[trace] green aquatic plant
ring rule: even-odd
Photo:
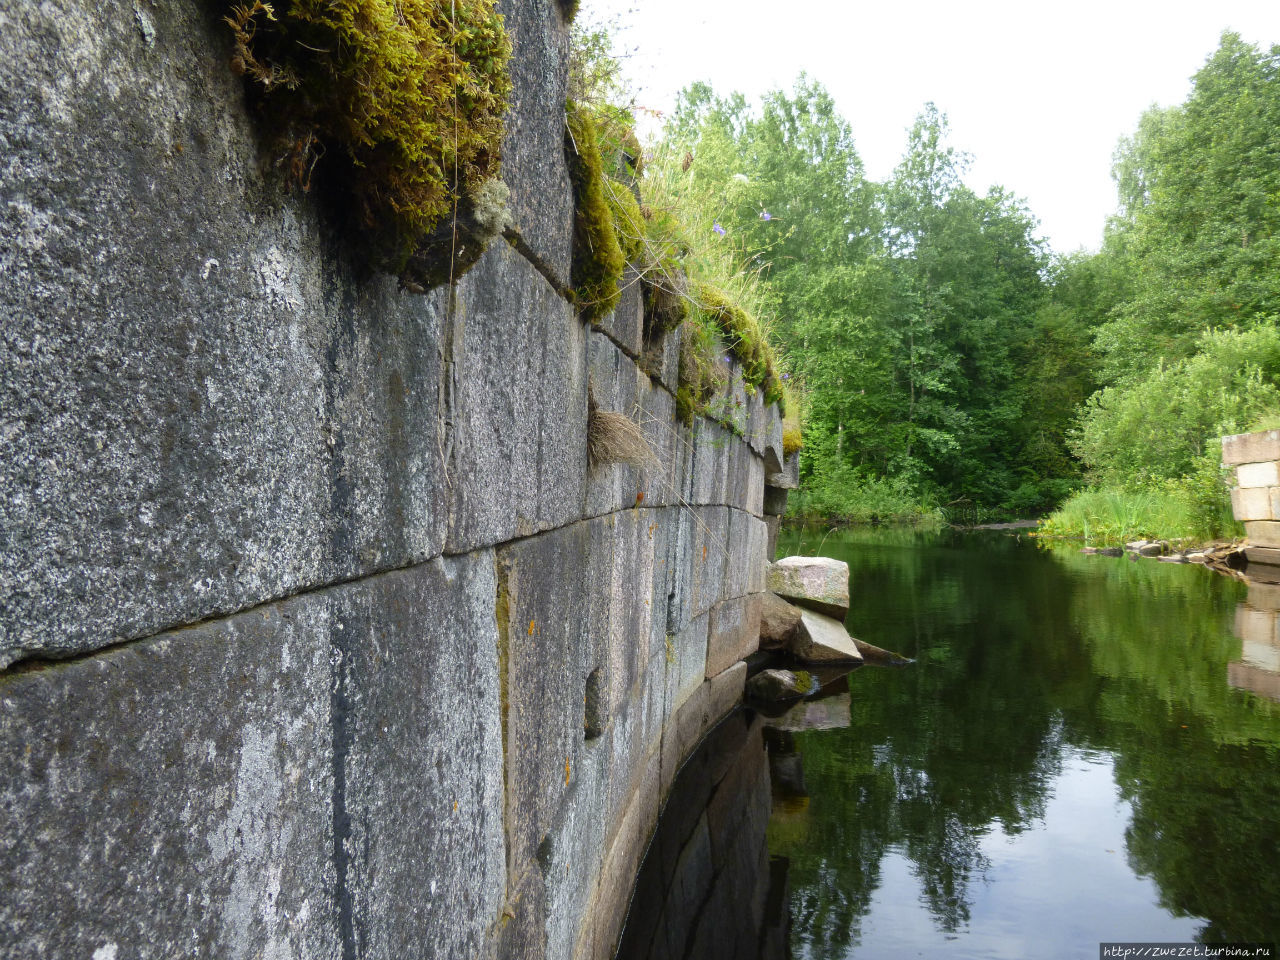
[[[315,176],[333,170],[329,180],[344,199],[376,262],[396,272],[403,270],[430,245],[433,232],[447,219],[481,223],[473,240],[483,246],[483,231],[494,227],[494,216],[482,208],[496,197],[482,186],[498,177],[503,121],[511,86],[507,68],[512,48],[493,0],[287,0],[278,7],[258,1],[232,7],[226,19],[234,37],[233,69],[251,81],[256,106],[274,139],[277,161],[293,184],[308,192]],[[411,279],[423,279],[430,270],[420,263]],[[451,225],[446,253],[459,245]]]

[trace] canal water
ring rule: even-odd
[[[1083,555],[1073,546],[1045,550],[1024,535],[871,529],[848,532],[785,532],[778,553],[820,554],[846,560],[851,570],[850,630],[858,637],[916,659],[906,668],[863,667],[776,718],[745,709],[726,720],[682,771],[637,883],[620,957],[664,958],[1097,958],[1100,941],[1280,941],[1280,587],[1250,586],[1195,566]]]

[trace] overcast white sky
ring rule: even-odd
[[[1149,2],[1081,0],[1069,3],[1017,2],[778,0],[583,0],[583,14],[595,20],[617,16],[623,28],[621,40],[632,53],[625,63],[643,106],[668,111],[678,90],[696,80],[709,80],[719,94],[739,90],[754,100],[769,89],[790,88],[801,70],[824,84],[851,125],[858,150],[872,179],[886,178],[901,157],[909,126],[925,101],[933,100],[950,117],[953,145],[974,155],[968,184],[980,192],[997,182],[1027,200],[1055,252],[1098,247],[1106,217],[1116,206],[1109,165],[1118,139],[1132,131],[1146,106],[1182,103],[1189,91],[1189,79],[1213,51],[1224,28],[1238,31],[1246,41],[1267,47],[1280,42],[1280,0],[1242,0]]]

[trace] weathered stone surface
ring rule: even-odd
[[[729,514],[729,530],[728,535],[729,555],[726,561],[723,594],[727,599],[764,591],[767,572],[767,562],[765,558],[767,543],[767,527],[763,521],[740,510],[730,509]]]
[[[732,511],[725,507],[702,507],[695,512],[694,551],[692,566],[693,591],[695,610],[697,614],[710,609],[713,605],[726,597],[727,570],[738,561],[732,555],[733,545],[730,538],[730,520]]]
[[[486,931],[501,911],[506,888],[503,823],[504,807],[494,556],[489,550],[464,557],[446,558],[333,590],[331,637],[340,656],[336,670],[334,743],[346,781],[337,823],[346,858],[346,883],[362,955],[373,960],[391,960],[411,956],[469,959],[484,951]]]
[[[658,383],[673,395],[679,390],[679,358],[683,333],[681,329],[677,329],[668,333],[657,342],[646,340],[644,366],[649,375]]]
[[[224,24],[192,4],[107,15],[92,4],[56,3],[15,8],[0,39],[0,138],[8,161],[0,190],[0,312],[6,319],[0,339],[0,583],[0,665],[28,655],[68,656],[320,585],[428,558],[440,551],[443,538],[438,342],[446,293],[420,297],[398,292],[391,277],[366,277],[312,199],[288,199],[263,178],[258,140],[244,113],[243,81],[226,68],[230,40]]]
[[[1273,506],[1273,500],[1277,501],[1276,506],[1280,506],[1280,488],[1256,487],[1246,488],[1236,487],[1231,490],[1231,500],[1233,513],[1236,519],[1242,521],[1265,520],[1275,520],[1278,513]]]
[[[789,647],[793,637],[801,627],[801,610],[775,594],[770,592],[764,592],[761,597],[760,649],[781,649]]]
[[[776,556],[778,539],[780,531],[781,522],[781,518],[776,516],[767,516],[763,518],[767,526],[767,539],[765,560],[771,563]]]
[[[605,520],[581,523],[507,545],[498,551],[499,571],[498,606],[500,624],[506,622],[499,655],[505,661],[506,829],[509,876],[516,879],[537,868],[537,850],[557,822],[585,748],[585,691],[587,679],[595,669],[608,670],[607,638],[589,634],[589,597],[607,603],[610,569],[594,559],[593,545],[601,541],[592,534]]]
[[[766,473],[766,482],[768,486],[784,489],[796,489],[799,485],[799,452],[797,451],[784,459],[782,470],[775,473]]]
[[[643,312],[642,293],[639,274],[633,266],[626,265],[619,287],[621,294],[619,302],[615,309],[600,320],[599,328],[634,362],[638,361],[643,351]]]
[[[1280,548],[1280,521],[1245,521],[1246,539],[1253,546]]]
[[[557,0],[498,0],[497,10],[502,14],[513,49],[510,65],[512,89],[502,148],[502,174],[511,191],[509,206],[522,239],[562,286],[567,286],[570,275],[573,200],[564,154],[564,107],[567,84],[568,29],[559,16]]]
[[[162,958],[190,955],[235,958],[276,955],[340,957],[340,910],[334,892],[340,882],[332,860],[335,790],[331,637],[339,618],[325,597],[312,595],[103,653],[92,658],[0,678],[0,743],[7,761],[0,796],[8,827],[0,833],[0,929],[4,929],[4,954],[12,959],[107,956]]]
[[[810,610],[801,610],[801,626],[793,636],[790,650],[798,659],[812,663],[862,661],[862,655],[841,620]]]
[[[688,452],[683,448],[686,441],[682,430],[675,421],[675,400],[663,389],[650,385],[641,378],[636,401],[636,416],[641,425],[654,457],[654,462],[641,468],[638,477],[639,492],[643,494],[642,503],[647,506],[673,506],[680,503]]]
[[[788,494],[788,489],[775,486],[765,486],[762,507],[764,515],[780,517],[786,513]]]
[[[746,683],[745,694],[750,699],[766,703],[803,697],[813,692],[814,688],[812,678],[807,674],[798,675],[793,671],[777,669],[767,669],[751,677]]]
[[[760,632],[760,594],[755,594],[724,601],[713,607],[710,611],[705,669],[708,679],[713,678],[737,662],[743,660],[758,648]]]
[[[1280,486],[1280,463],[1273,461],[1243,464],[1236,467],[1236,486],[1244,488]]]
[[[728,500],[729,466],[731,448],[736,439],[722,427],[705,418],[695,418],[692,434],[692,467],[686,501],[691,504],[698,505],[725,504]]]
[[[849,603],[849,567],[842,561],[820,557],[793,556],[784,558],[772,564],[768,569],[767,588],[787,600],[842,620],[847,615]]]
[[[1257,463],[1268,461],[1280,461],[1280,430],[1270,430],[1222,437],[1222,461],[1224,465],[1233,465]]]
[[[708,705],[709,723],[715,724],[728,714],[742,701],[747,677],[747,663],[739,661],[709,680]]]
[[[593,397],[600,408],[622,414],[643,425],[646,418],[640,407],[642,378],[633,362],[623,354],[611,340],[599,331],[592,330],[587,333],[589,378]],[[586,485],[584,513],[589,516],[596,516],[637,506],[645,502],[649,495],[649,481],[641,480],[641,470],[628,464],[598,464],[590,469]]]
[[[506,246],[497,245],[459,282],[457,307],[446,335],[445,392],[451,428],[444,439],[451,497],[448,552],[465,552],[564,524],[579,516],[586,486],[586,393],[587,371],[585,331],[571,310],[529,264]]]

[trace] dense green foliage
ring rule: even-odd
[[[802,77],[791,92],[773,92],[754,110],[740,95],[720,96],[703,83],[686,89],[665,130],[661,150],[684,159],[684,190],[714,199],[712,240],[758,271],[776,335],[787,351],[805,413],[802,489],[792,506],[803,515],[850,519],[905,518],[940,511],[950,519],[1043,513],[1088,484],[1147,499],[1163,518],[1204,536],[1227,532],[1213,440],[1280,408],[1280,52],[1261,52],[1226,33],[1181,107],[1150,110],[1116,156],[1121,205],[1099,253],[1052,257],[1036,235],[1036,222],[1023,203],[998,186],[981,195],[964,184],[968,158],[948,144],[947,118],[928,104],[910,131],[902,161],[887,182],[867,180],[849,128],[822,87]],[[1062,516],[1057,528],[1083,533]]]
[[[1092,481],[1121,499],[1152,495],[1183,514],[1181,533],[1207,537],[1233,534],[1215,438],[1244,430],[1280,409],[1280,46],[1261,52],[1229,32],[1194,79],[1192,93],[1182,106],[1148,111],[1117,153],[1115,172],[1121,203],[1099,254],[1070,263],[1054,300],[1079,328],[1092,331],[1101,388],[1082,407],[1068,442]],[[1052,529],[1106,540],[1091,506],[1097,499],[1070,502],[1053,518]]]
[[[257,1],[232,8],[227,20],[237,40],[233,68],[250,79],[288,175],[305,190],[310,188],[315,168],[339,167],[333,176],[377,258],[392,269],[401,269],[445,215],[498,173],[503,117],[511,87],[506,66],[512,49],[492,0],[458,0],[448,5],[429,0],[290,0],[277,6]]]
[[[965,159],[945,145],[946,119],[930,106],[912,130],[907,156],[889,184],[866,180],[847,125],[822,87],[801,78],[792,94],[772,93],[754,113],[741,97],[718,98],[705,84],[687,90],[666,132],[668,148],[694,158],[687,175],[692,183],[723,198],[716,220],[722,245],[736,247],[764,276],[778,319],[774,331],[785,346],[806,399],[802,493],[795,499],[801,511],[849,518],[917,515],[935,503],[1003,504],[1030,482],[1032,500],[1041,497],[1033,471],[1020,471],[1015,461],[1032,438],[1022,424],[1025,386],[1017,375],[1044,295],[1044,255],[1033,235],[1034,222],[1020,204],[997,189],[979,197],[959,182]]]

